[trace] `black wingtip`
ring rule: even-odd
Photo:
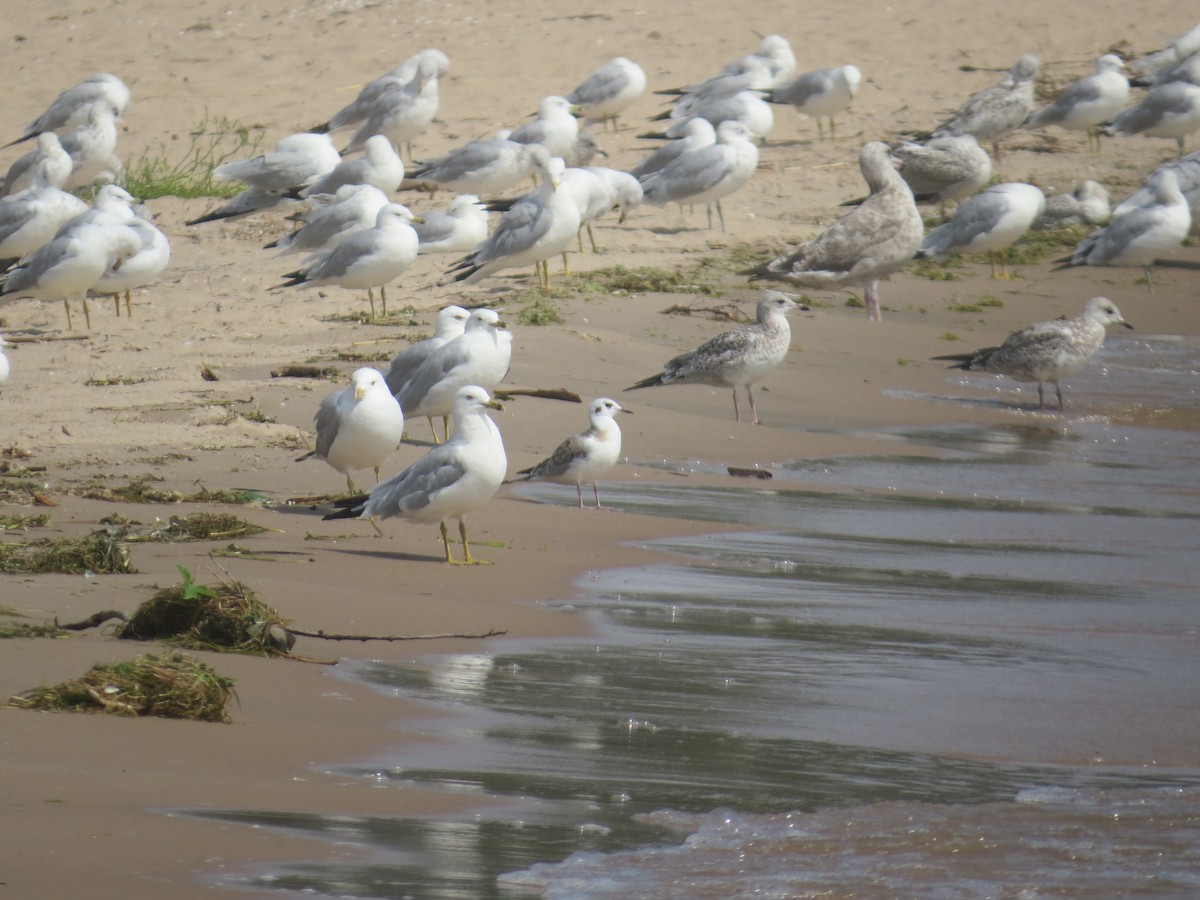
[[[363,494],[353,496],[334,501],[333,505],[338,508],[324,515],[323,520],[354,518],[360,518],[364,510],[369,495]]]
[[[318,134],[327,134],[330,130],[330,123],[326,122],[315,126],[307,130],[311,133]]]

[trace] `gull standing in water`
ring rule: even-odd
[[[578,108],[586,123],[601,122],[606,130],[610,121],[616,133],[618,115],[639,98],[645,91],[646,77],[642,67],[623,57],[617,57],[607,63],[582,81],[565,99]]]
[[[683,153],[672,162],[642,179],[643,201],[657,206],[672,202],[682,205],[705,203],[708,208],[708,228],[712,229],[712,207],[715,203],[723,233],[726,227],[720,200],[744,186],[755,172],[758,160],[758,152],[749,129],[737,121],[726,121],[717,127],[716,143]]]
[[[375,315],[373,288],[380,287],[383,316],[387,316],[385,286],[405,272],[417,258],[418,240],[411,223],[417,220],[403,205],[390,203],[380,209],[374,227],[353,233],[324,253],[312,258],[300,269],[285,275],[289,280],[277,286],[307,288],[330,284],[353,290],[367,289],[373,319]]]
[[[1000,141],[1021,126],[1033,107],[1035,81],[1041,65],[1038,58],[1031,54],[1024,54],[1016,62],[1005,79],[970,96],[964,105],[951,117],[934,130],[933,136],[971,134],[982,144],[991,142],[996,162],[1000,161]]]
[[[996,255],[1001,259],[1004,279],[1008,277],[1005,251],[1028,231],[1041,215],[1045,206],[1045,197],[1037,187],[1023,183],[1008,183],[995,186],[961,204],[949,221],[932,229],[921,244],[916,256],[938,260],[961,254],[987,252],[993,278],[997,278]]]
[[[356,492],[350,471],[373,467],[378,484],[382,462],[398,447],[404,431],[404,416],[399,404],[388,389],[382,374],[373,368],[363,367],[353,373],[349,387],[329,394],[321,403],[314,419],[317,432],[315,450],[299,459],[313,455],[324,460],[337,471],[346,476],[347,489],[352,494]]]
[[[767,289],[756,305],[756,323],[719,334],[696,349],[675,357],[667,362],[662,372],[641,380],[625,390],[671,384],[698,383],[732,387],[735,421],[741,422],[738,401],[738,388],[745,388],[755,425],[759,422],[752,388],[782,363],[790,346],[791,334],[786,315],[798,306],[789,294]]]
[[[1153,184],[1154,202],[1114,216],[1108,227],[1092,233],[1081,241],[1072,255],[1061,268],[1086,265],[1095,266],[1141,266],[1144,270],[1149,290],[1153,292],[1152,268],[1157,255],[1176,249],[1185,240],[1192,224],[1189,204],[1179,188],[1178,175],[1174,169],[1164,168],[1155,174]]]
[[[487,413],[488,409],[504,409],[482,387],[468,384],[457,391],[453,403],[454,435],[445,443],[432,448],[424,457],[394,477],[377,485],[366,495],[338,502],[339,510],[323,517],[327,519],[362,517],[370,519],[400,517],[419,523],[438,522],[447,564],[491,564],[471,556],[464,517],[491,499],[503,480],[507,469],[507,459],[500,430]],[[449,519],[458,519],[464,559],[452,557],[446,524]]]
[[[1105,54],[1096,61],[1094,74],[1073,82],[1064,89],[1054,101],[1028,117],[1023,127],[1030,129],[1056,125],[1067,130],[1086,130],[1091,138],[1097,136],[1097,128],[1122,110],[1129,98],[1129,83],[1124,73],[1126,64],[1116,54]]]
[[[860,168],[871,193],[863,203],[816,237],[792,249],[753,272],[754,279],[778,280],[813,289],[838,289],[865,284],[864,299],[870,321],[880,321],[882,317],[878,288],[881,279],[905,268],[920,245],[924,234],[924,224],[909,188],[891,163],[888,146],[880,141],[864,144],[859,156]]]
[[[1101,296],[1089,300],[1081,316],[1035,324],[1009,336],[1002,345],[964,354],[940,356],[933,359],[957,362],[949,368],[971,371],[984,371],[1007,376],[1022,382],[1038,382],[1039,408],[1044,408],[1044,382],[1055,385],[1060,410],[1065,409],[1060,381],[1084,368],[1103,343],[1108,325],[1121,324],[1131,328],[1111,301]]]
[[[808,72],[774,88],[767,97],[771,103],[792,105],[799,113],[816,118],[820,139],[824,137],[821,116],[829,117],[831,139],[836,137],[834,116],[849,107],[857,93],[862,77],[859,69],[852,64],[838,67],[824,68]]]
[[[621,431],[615,419],[616,413],[629,412],[609,398],[597,398],[589,405],[589,429],[563,441],[550,456],[536,465],[518,472],[521,477],[510,481],[541,480],[577,486],[578,507],[583,510],[582,483],[592,484],[595,497],[595,509],[602,509],[598,489],[598,479],[609,471],[617,462],[621,448]]]

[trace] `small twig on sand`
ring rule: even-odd
[[[504,390],[494,390],[494,396],[500,400],[507,400],[517,396],[526,396],[547,399],[561,400],[569,402],[582,403],[582,398],[578,394],[564,388],[548,389],[525,389],[516,388]]]
[[[292,628],[288,628],[289,633],[299,636],[337,641],[385,641],[389,642],[442,639],[483,639],[507,634],[507,630],[490,630],[484,633],[454,633],[419,635],[406,635],[390,636],[347,634],[333,634],[322,631],[310,632]]]

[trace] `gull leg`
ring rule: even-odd
[[[121,299],[119,291],[118,293],[112,295],[114,302],[116,317],[120,318],[121,312],[121,305],[120,307]]]
[[[73,330],[70,307],[68,299],[64,298],[63,301],[68,323],[68,332]]]
[[[580,254],[584,252],[584,247],[582,239],[583,235],[583,230],[582,225],[577,231],[577,237],[579,249]],[[564,254],[564,260],[565,258],[565,252]]]
[[[836,139],[836,125],[834,117],[831,114],[830,119],[830,137],[831,141]]]
[[[878,279],[871,281],[864,292],[864,301],[867,309],[869,321],[874,321],[878,322],[882,320],[880,300],[878,292]]]
[[[374,467],[374,472],[376,479],[376,484],[378,484],[380,480],[380,469],[379,465]]]
[[[465,522],[460,517],[459,524],[459,530],[464,550],[464,559],[458,564],[475,565],[490,565],[493,563],[488,560],[475,559],[471,557],[467,538]]]
[[[591,224],[589,222],[586,227],[593,253],[599,253],[599,251],[595,241]],[[581,243],[581,253],[582,251],[582,241]]]
[[[348,471],[346,475],[347,484],[347,488],[348,492],[352,495],[357,493],[356,489],[351,476]]]
[[[713,225],[712,210],[712,204],[706,204],[707,220],[707,226],[708,230],[712,230]]]
[[[1065,404],[1060,384],[1056,381],[1055,384],[1056,392],[1060,410],[1065,410]]]
[[[740,423],[740,413],[736,388],[735,386],[732,391],[734,410],[735,408],[735,420]]]
[[[446,525],[444,521],[442,521],[439,527],[442,540],[444,545],[446,561],[449,564],[458,564],[458,562],[452,558],[448,540],[448,535]]]
[[[563,269],[563,273],[564,277],[569,277],[571,273],[569,269],[568,254],[565,250],[562,254]],[[582,246],[580,251],[582,253]]]
[[[1152,295],[1154,292],[1154,286],[1152,278],[1152,262],[1151,264],[1144,266],[1144,270],[1149,291]]]
[[[715,204],[720,221],[722,233],[728,233],[723,215],[723,210],[718,199]],[[711,220],[710,222],[710,230],[711,228]]]
[[[90,307],[85,294],[82,300],[82,304],[88,331],[91,329],[90,316]]]
[[[368,297],[370,305],[371,311],[371,319],[374,320],[376,316],[375,313],[375,307],[374,303],[373,290],[369,286],[368,291]]]
[[[760,424],[757,414],[756,406],[753,391],[752,385],[747,385],[747,393],[750,405],[753,415],[753,424],[757,425]]]
[[[824,140],[824,129],[822,120],[819,115],[815,118],[818,126],[819,140],[822,141]]]
[[[991,268],[991,278],[994,279],[1000,278],[997,273],[994,251],[988,250],[988,257]]]
[[[375,531],[379,537],[385,537],[385,536],[378,524],[376,517],[371,517],[366,520],[372,525],[372,526]]]
[[[582,499],[581,484],[577,482],[577,490],[578,508],[582,509],[584,508]]]
[[[603,508],[600,501],[598,489],[598,482],[593,482],[593,488],[595,497],[596,509],[600,509]]]
[[[1039,409],[1044,408],[1044,404],[1043,383],[1039,381],[1038,385]]]
[[[386,293],[385,286],[381,285],[380,289],[381,293],[382,314],[385,319],[387,318]]]

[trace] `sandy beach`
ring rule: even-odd
[[[1021,265],[1012,281],[992,280],[983,259],[963,260],[958,280],[938,281],[904,272],[883,283],[884,322],[871,324],[847,292],[810,292],[811,310],[792,314],[792,351],[759,395],[760,426],[734,422],[728,389],[688,386],[620,392],[727,326],[699,310],[732,301],[749,314],[759,293],[728,261],[784,249],[844,214],[838,203],[864,193],[856,159],[861,143],[933,126],[970,93],[998,80],[1022,51],[1038,53],[1055,84],[1084,75],[1110,46],[1147,53],[1196,24],[1179,4],[938,2],[814,4],[794,13],[763,2],[651,8],[498,2],[380,4],[255,2],[236,9],[206,0],[183,4],[50,2],[10,9],[0,139],[11,140],[66,87],[102,70],[118,74],[133,90],[117,151],[128,165],[144,155],[182,156],[197,125],[222,118],[263,131],[263,147],[326,119],[367,81],[423,47],[441,47],[452,61],[436,123],[414,142],[418,160],[525,120],[543,96],[564,92],[616,54],[641,62],[654,90],[698,82],[772,32],[789,37],[802,69],[854,62],[866,80],[833,141],[819,141],[815,123],[781,107],[751,183],[722,203],[730,232],[706,230],[703,212],[647,207],[595,227],[602,254],[572,253],[573,272],[620,267],[700,271],[722,295],[579,292],[553,300],[563,321],[539,327],[517,322],[531,273],[514,270],[465,290],[436,286],[450,256],[423,256],[389,291],[390,309],[412,308],[384,322],[365,321],[366,297],[340,288],[268,292],[295,263],[261,247],[290,230],[282,209],[240,220],[185,227],[217,201],[164,198],[149,205],[172,245],[172,262],[159,283],[134,293],[132,319],[96,300],[87,338],[65,341],[62,304],[17,298],[0,306],[13,374],[1,390],[0,449],[11,448],[54,507],[0,504],[2,514],[49,513],[49,524],[9,538],[87,534],[114,511],[141,522],[202,510],[227,510],[272,530],[241,543],[278,561],[208,557],[215,544],[134,544],[135,575],[0,575],[0,603],[30,621],[77,621],[100,609],[131,610],[184,566],[211,582],[225,569],[303,630],[384,635],[503,631],[511,638],[580,634],[586,623],[547,604],[570,596],[585,572],[660,560],[637,541],[713,531],[712,523],[536,504],[509,487],[470,518],[471,535],[492,566],[446,567],[436,526],[387,521],[379,538],[366,522],[325,522],[302,498],[342,491],[345,478],[319,460],[293,461],[310,445],[316,405],[360,364],[382,366],[412,338],[429,335],[434,312],[449,302],[502,307],[515,337],[507,388],[564,388],[583,397],[614,396],[635,413],[623,418],[623,460],[611,477],[623,483],[681,478],[736,486],[744,481],[690,471],[694,464],[773,468],[798,458],[897,452],[884,431],[900,424],[1007,421],[1032,414],[1005,406],[920,400],[964,396],[934,356],[994,344],[1025,324],[1078,314],[1090,296],[1110,297],[1142,334],[1197,335],[1195,242],[1166,257],[1150,294],[1136,269]],[[176,809],[264,809],[413,817],[462,811],[480,799],[416,790],[375,790],[323,770],[398,743],[430,741],[427,709],[408,727],[405,702],[379,696],[322,661],[401,660],[482,645],[465,639],[382,644],[301,639],[294,650],[314,662],[199,654],[237,684],[231,725],[28,712],[0,706],[0,770],[4,772],[0,893],[13,897],[211,896],[206,879],[251,863],[354,854],[350,848],[169,814]],[[1176,150],[1171,140],[1111,138],[1094,154],[1081,133],[1013,136],[997,173],[1056,194],[1094,177],[1121,199]],[[90,666],[151,650],[92,630],[64,640],[0,640],[0,698],[79,675]],[[494,416],[505,438],[510,472],[532,465],[587,421],[580,405],[518,396]],[[1158,732],[1110,730],[1100,751],[1110,762],[1198,764],[1164,696]],[[78,496],[83,485],[121,486],[146,477],[162,491],[256,491],[265,504],[121,504]],[[608,167],[628,169],[647,151],[637,138],[664,99],[648,93],[626,113],[620,133],[599,135]],[[1155,404],[1095,412],[1066,383],[1067,412],[1189,428],[1196,422]],[[416,420],[384,471],[397,472],[428,449],[427,426]],[[272,377],[285,364],[318,364],[339,370],[337,380]],[[399,195],[415,212],[448,203],[446,192]],[[1031,388],[996,382],[1027,405]],[[1040,760],[1069,762],[1058,747],[1043,747]],[[997,759],[1034,751],[1021,748],[991,747]],[[672,305],[697,306],[692,315],[663,315]],[[1060,721],[1063,748],[1078,722]]]

